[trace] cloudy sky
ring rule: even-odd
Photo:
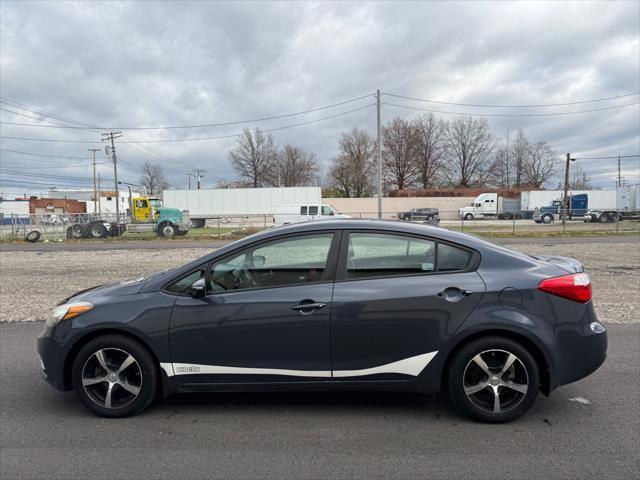
[[[205,185],[210,187],[222,179],[234,179],[226,154],[245,125],[270,130],[277,144],[293,143],[315,152],[324,168],[336,153],[339,133],[356,126],[375,134],[374,90],[422,99],[454,103],[521,106],[516,108],[475,107],[416,101],[383,95],[382,117],[385,122],[396,116],[409,118],[421,112],[388,104],[435,111],[444,120],[459,114],[491,114],[488,120],[497,138],[522,127],[531,139],[549,141],[556,152],[582,158],[640,154],[640,98],[637,94],[598,102],[529,108],[523,106],[579,102],[620,96],[640,92],[640,1],[566,2],[341,2],[335,3],[221,2],[36,2],[3,0],[0,4],[1,188],[6,193],[46,191],[48,185],[89,185],[91,176],[88,148],[100,148],[100,128],[121,128],[125,136],[119,139],[119,177],[136,184],[143,161],[161,162],[173,185],[185,187],[190,169],[206,169]],[[579,160],[595,185],[612,189],[617,171],[616,160]],[[630,184],[639,182],[639,158],[623,159],[623,175]],[[241,121],[311,110],[359,98],[351,102],[304,114],[251,123]],[[98,154],[102,179],[113,178],[103,149]],[[209,125],[229,122],[235,124],[190,128],[132,130],[126,128]],[[59,128],[50,125],[100,127],[95,129]],[[569,115],[532,115],[580,112]]]

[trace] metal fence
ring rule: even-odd
[[[460,218],[457,211],[440,211],[435,219],[432,214],[425,215],[418,212],[383,212],[382,219],[418,223],[425,223],[456,231],[487,236],[503,237],[508,236],[536,237],[572,235],[640,234],[640,216],[634,216],[626,212],[609,212],[606,217],[567,217],[564,222],[561,215],[554,215],[551,222],[546,223],[538,216],[539,223],[535,222],[532,211],[516,211],[486,218]],[[125,212],[118,217],[114,214],[53,214],[48,214],[0,216],[0,241],[24,240],[31,232],[38,232],[39,240],[59,241],[71,237],[69,233],[71,228],[78,224],[86,226],[96,221],[127,224],[129,220]],[[191,228],[186,238],[237,238],[250,233],[275,226],[276,218],[272,215],[208,215],[204,221],[204,228]],[[378,212],[349,212],[345,214],[353,218],[378,218]],[[139,238],[143,235],[154,236],[154,232],[150,229],[143,233],[128,231],[124,235],[132,239]],[[329,216],[315,216],[313,220],[336,218]]]

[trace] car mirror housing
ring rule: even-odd
[[[190,287],[191,295],[195,298],[197,298],[205,296],[206,290],[206,282],[204,278],[200,278],[196,280],[196,281],[192,283]]]

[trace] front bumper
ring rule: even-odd
[[[66,384],[65,379],[65,360],[67,357],[67,352],[65,346],[60,340],[60,333],[57,326],[53,328],[46,327],[37,338],[37,352],[39,356],[38,361],[43,374],[47,382],[57,389],[67,391],[71,389],[70,385]]]

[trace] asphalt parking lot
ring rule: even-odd
[[[462,419],[455,413],[446,398],[414,394],[378,393],[227,393],[173,396],[130,419],[103,419],[86,412],[72,393],[61,393],[49,387],[41,377],[35,357],[35,339],[43,324],[33,323],[0,324],[0,478],[5,479],[64,479],[85,477],[116,479],[143,478],[319,478],[465,478],[484,479],[569,478],[626,479],[640,476],[638,449],[640,442],[640,325],[609,325],[609,357],[601,369],[588,378],[555,391],[549,399],[541,395],[530,412],[518,421],[503,425],[484,425]]]

